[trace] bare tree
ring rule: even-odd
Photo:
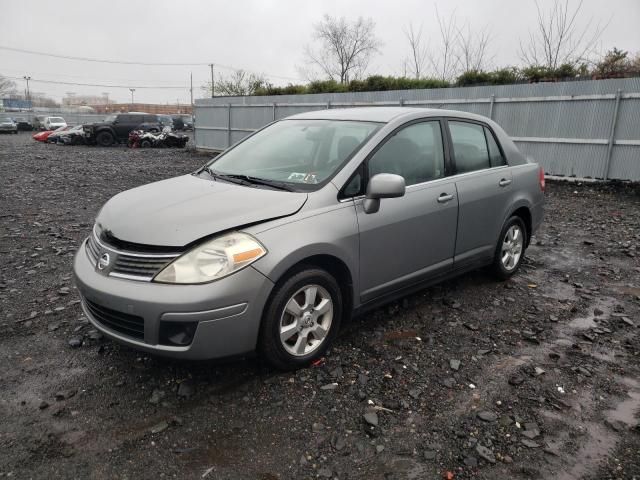
[[[1,75],[0,76],[0,96],[4,96],[15,92],[16,86],[15,82]]]
[[[378,53],[381,44],[375,34],[375,24],[372,19],[365,19],[361,17],[351,23],[343,17],[337,18],[325,15],[322,21],[314,26],[314,37],[320,44],[315,48],[307,46],[305,50],[305,55],[310,66],[320,69],[324,76],[343,84],[362,76],[366,70],[373,55]]]
[[[214,86],[216,95],[231,96],[242,96],[254,94],[256,90],[267,85],[267,82],[264,76],[248,72],[241,69],[233,71],[230,75],[217,75]],[[207,95],[211,93],[211,82],[208,82],[200,87]]]
[[[436,16],[439,28],[439,38],[435,43],[438,48],[438,52],[430,52],[428,56],[431,67],[436,77],[441,80],[448,81],[455,77],[458,69],[459,61],[457,53],[457,44],[458,40],[457,35],[457,18],[454,10],[447,20],[440,15],[436,5]]]
[[[570,0],[556,0],[549,12],[543,12],[537,0],[536,0],[537,16],[537,26],[534,31],[530,31],[527,43],[520,42],[520,57],[528,65],[544,66],[555,69],[564,64],[575,66],[588,60],[589,55],[593,53],[597,43],[606,27],[599,22],[594,25],[591,17],[583,27],[578,26],[578,20],[583,4],[583,0],[578,1],[574,9],[570,9]]]
[[[459,66],[462,72],[475,71],[482,71],[487,69],[489,63],[493,57],[489,50],[491,37],[486,27],[478,31],[473,32],[468,22],[464,27],[457,29],[457,55]]]
[[[416,32],[414,29],[413,24],[410,24],[408,29],[404,31],[406,37],[410,48],[410,55],[404,60],[404,74],[405,78],[409,74],[418,80],[423,77],[425,73],[425,66],[428,56],[427,48],[423,40],[423,31],[422,24]]]

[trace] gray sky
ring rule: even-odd
[[[533,1],[517,0],[242,0],[221,1],[191,0],[157,0],[153,2],[124,0],[110,0],[106,9],[89,0],[59,2],[28,0],[13,1],[3,0],[0,16],[0,45],[16,48],[64,55],[146,63],[216,63],[266,74],[275,85],[301,81],[298,67],[304,63],[303,47],[311,41],[313,25],[325,14],[355,18],[360,15],[374,19],[378,36],[383,44],[380,55],[372,62],[368,73],[397,75],[402,73],[402,60],[409,53],[403,30],[412,21],[415,27],[422,23],[425,37],[435,39],[437,28],[435,8],[445,17],[455,10],[460,21],[468,21],[473,29],[488,27],[492,36],[491,48],[496,66],[519,64],[518,43],[535,24],[536,12]],[[25,74],[37,79],[84,83],[144,86],[185,86],[180,89],[136,89],[135,101],[161,103],[189,103],[189,73],[193,72],[195,98],[203,96],[200,86],[209,78],[209,68],[204,66],[161,67],[157,66],[113,65],[66,60],[0,50],[0,74],[21,78]],[[640,51],[640,0],[585,0],[579,22],[609,23],[601,38],[600,47],[603,51],[615,46],[634,53]],[[96,94],[107,92],[117,101],[130,101],[128,88],[89,87],[31,82],[32,91],[45,93],[59,100],[65,93]],[[539,0],[543,8],[552,4],[552,0]],[[24,81],[17,81],[18,87],[24,90]]]

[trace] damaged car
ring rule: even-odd
[[[209,359],[257,352],[275,367],[285,369],[304,367],[325,354],[346,319],[435,283],[480,267],[490,267],[498,278],[507,279],[518,271],[532,236],[543,219],[544,173],[538,165],[526,159],[500,126],[486,117],[463,112],[434,109],[381,107],[307,112],[274,122],[234,145],[195,172],[122,192],[108,201],[98,213],[93,230],[75,255],[74,274],[85,314],[96,328],[116,341],[147,352],[184,359]]]

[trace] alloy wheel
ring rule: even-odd
[[[281,316],[279,332],[281,344],[288,353],[294,356],[305,356],[317,350],[322,344],[329,333],[333,318],[333,301],[328,291],[320,285],[313,284],[304,286],[294,293],[287,302]]]

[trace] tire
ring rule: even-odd
[[[295,270],[277,284],[263,313],[258,346],[259,353],[266,361],[277,369],[290,370],[306,367],[314,360],[323,356],[338,333],[343,312],[343,301],[340,288],[334,277],[324,270],[309,265]],[[298,316],[292,315],[289,305],[302,314]],[[280,331],[289,336],[283,340]],[[307,306],[311,304],[316,307]]]
[[[96,137],[96,142],[99,146],[106,147],[113,145],[114,141],[114,137],[113,136],[110,132],[104,131],[103,132],[99,132]]]
[[[495,276],[501,280],[506,280],[515,274],[518,270],[524,258],[526,249],[528,232],[522,219],[517,216],[512,216],[507,221],[503,227],[496,247],[492,269]]]
[[[151,142],[149,140],[145,139],[140,142],[140,147],[143,148],[150,148],[151,146]]]

